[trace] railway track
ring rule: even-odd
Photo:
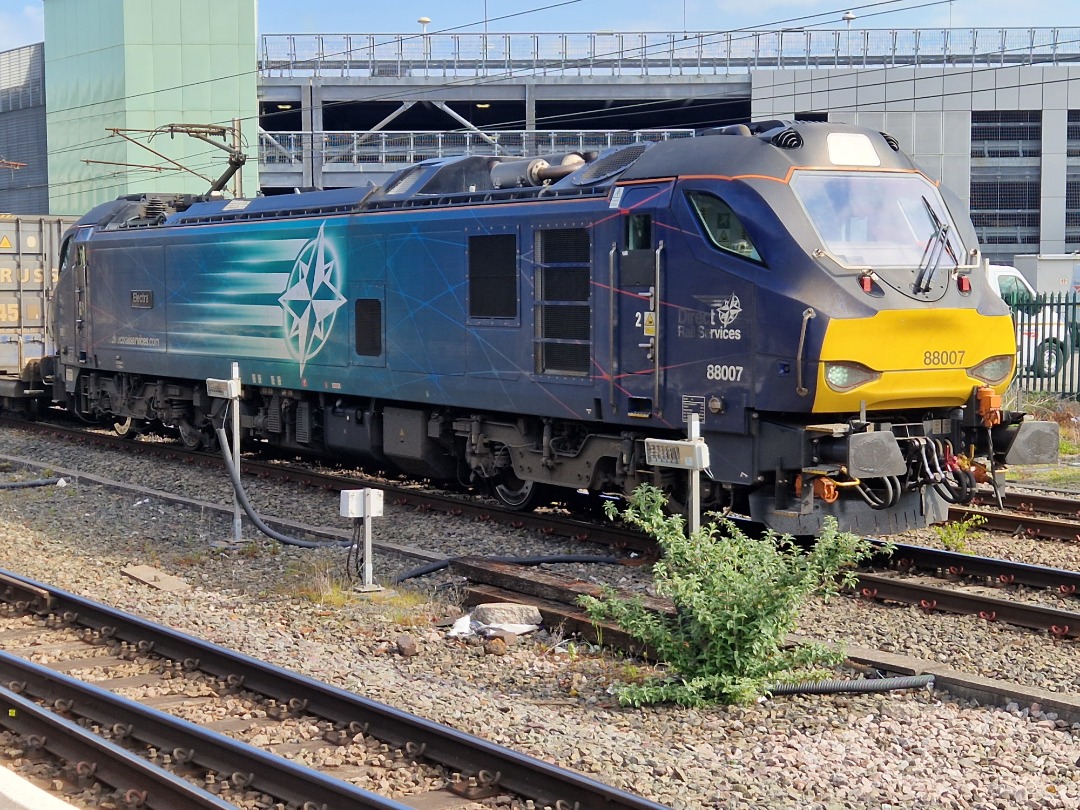
[[[1080,541],[1080,502],[1076,497],[1036,492],[1026,489],[1004,492],[1000,508],[994,493],[987,491],[979,491],[969,506],[949,506],[949,519],[955,521],[962,521],[976,515],[981,516],[985,521],[981,527],[985,529],[1038,538],[1076,542]]]
[[[412,485],[400,485],[381,479],[359,475],[355,472],[322,472],[296,465],[245,457],[242,461],[242,473],[267,480],[284,481],[309,487],[333,491],[366,487],[381,489],[387,502],[425,512],[441,512],[446,514],[502,523],[516,529],[533,529],[543,534],[567,537],[579,542],[593,542],[640,553],[655,553],[655,544],[638,532],[629,530],[607,521],[587,521],[551,510],[520,512],[502,506],[495,501],[428,490]],[[62,440],[104,447],[224,470],[224,464],[217,454],[188,450],[178,444],[166,441],[136,441],[106,433],[43,422],[28,422],[0,416],[0,424],[38,432]]]
[[[656,546],[649,538],[608,521],[588,521],[551,510],[519,512],[504,507],[492,500],[441,492],[359,475],[354,471],[343,473],[322,472],[292,464],[249,458],[242,461],[244,474],[334,491],[362,486],[382,489],[388,502],[427,512],[437,512],[468,517],[570,538],[582,542],[594,542],[647,555],[656,555]],[[1080,503],[1076,498],[1035,492],[1025,489],[1003,493],[1003,506],[999,508],[993,491],[981,490],[969,506],[949,506],[949,520],[962,521],[974,515],[983,516],[985,529],[1046,539],[1080,542]],[[99,431],[87,431],[50,422],[32,422],[0,417],[0,426],[6,424],[26,430],[37,430],[53,437],[75,442],[92,442],[96,445],[223,469],[223,463],[217,454],[187,450],[177,443],[166,441],[135,441]]]
[[[1059,638],[1080,638],[1080,612],[1002,597],[1010,586],[1025,586],[1044,589],[1062,599],[1075,599],[1080,592],[1080,572],[1027,564],[908,545],[898,545],[892,559],[880,556],[876,561],[893,569],[861,571],[857,591],[864,599],[897,602],[919,606],[928,612],[941,611],[978,616],[984,619],[1042,631]],[[597,626],[575,605],[580,595],[601,596],[600,586],[531,570],[525,573],[519,566],[477,558],[461,558],[450,562],[451,571],[469,580],[465,603],[474,604],[490,601],[523,601],[537,606],[546,621],[596,642],[607,644],[636,655],[649,652],[616,625]],[[674,604],[662,599],[644,599],[644,605],[655,612],[675,616]],[[951,578],[950,584],[937,584],[932,578],[912,574],[921,570]]]
[[[0,632],[0,695],[9,709],[0,715],[0,725],[21,736],[23,746],[64,759],[73,778],[98,780],[112,787],[129,806],[177,810],[230,807],[240,801],[316,810],[338,808],[460,807],[491,796],[514,796],[553,808],[657,810],[663,806],[469,735],[43,584],[0,571],[4,631]],[[364,778],[376,760],[399,768],[414,763],[427,774],[417,784],[440,783],[426,793],[394,800],[344,780]],[[328,748],[369,763],[334,768],[339,778],[299,764],[282,755],[300,756]],[[256,736],[279,740],[271,752],[237,738]]]

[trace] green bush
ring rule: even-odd
[[[621,683],[615,691],[621,704],[637,706],[665,701],[693,707],[715,702],[749,703],[766,693],[771,685],[828,677],[821,667],[839,664],[844,655],[816,644],[786,647],[786,636],[795,628],[798,612],[810,594],[832,595],[856,578],[850,567],[872,553],[870,542],[839,530],[831,518],[811,551],[803,552],[790,537],[768,533],[761,539],[749,538],[727,519],[704,526],[687,538],[682,517],[665,513],[663,492],[645,485],[632,495],[623,519],[653,535],[663,549],[663,558],[654,565],[657,594],[670,598],[676,606],[675,618],[650,612],[637,600],[620,599],[609,588],[602,599],[582,596],[581,603],[594,621],[611,621],[650,647],[667,669],[667,675],[639,684]]]

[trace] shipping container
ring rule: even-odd
[[[36,395],[41,386],[39,366],[43,357],[53,353],[46,327],[49,303],[59,274],[61,245],[65,231],[76,221],[76,217],[0,214],[0,402],[10,408],[19,398]]]

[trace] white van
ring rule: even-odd
[[[987,265],[988,278],[992,286],[1006,302],[1020,311],[1017,322],[1018,369],[1042,377],[1055,377],[1061,371],[1071,351],[1068,327],[1063,317],[1047,305],[1031,311],[1037,296],[1034,290],[1019,270],[1011,266]]]

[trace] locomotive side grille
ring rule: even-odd
[[[356,326],[355,343],[355,351],[358,356],[378,356],[382,354],[382,334],[381,299],[357,299],[355,306],[355,322]]]
[[[540,359],[545,372],[573,375],[586,375],[589,369],[590,361],[590,347],[586,344],[569,344],[550,343],[542,345]]]
[[[546,265],[559,264],[588,264],[590,260],[590,240],[588,230],[581,228],[569,228],[565,229],[550,229],[537,231],[536,252],[538,263]]]
[[[297,442],[306,444],[311,442],[311,407],[309,402],[301,402],[297,404],[295,411],[295,438]]]
[[[266,424],[266,430],[271,433],[278,434],[283,433],[282,410],[282,396],[276,392],[272,397],[268,408]]]
[[[537,373],[588,376],[591,368],[591,276],[589,232],[583,228],[538,230],[535,234],[536,269],[535,274],[536,304],[534,317],[535,325],[535,367]]]
[[[468,263],[469,285],[468,298],[470,318],[516,318],[518,314],[518,301],[517,238],[515,233],[505,234],[470,236],[468,242]]]
[[[542,289],[541,296],[542,300],[575,302],[588,301],[590,297],[590,281],[588,267],[546,267],[542,269],[541,280]]]
[[[541,331],[545,338],[567,340],[588,341],[590,336],[591,310],[586,306],[574,306],[545,304],[541,306],[542,320]]]

